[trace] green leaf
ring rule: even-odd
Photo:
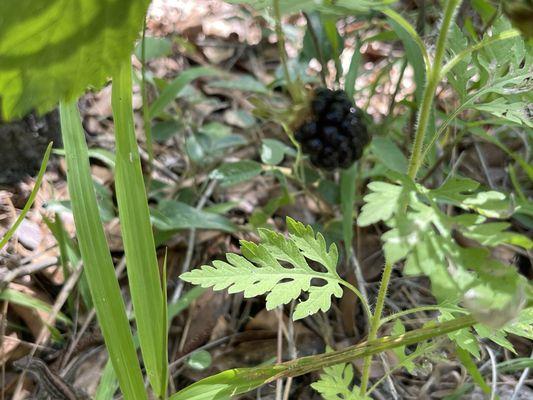
[[[274,139],[262,139],[261,156],[261,161],[266,164],[273,165],[277,165],[282,162],[286,154],[294,154],[294,150],[282,142]]]
[[[460,347],[457,347],[456,350],[457,355],[461,362],[464,367],[465,367],[472,378],[485,393],[490,394],[491,390],[490,386],[486,383],[482,375],[468,352]]]
[[[194,228],[201,229],[208,229],[219,230],[229,232],[235,232],[236,228],[234,224],[225,217],[209,212],[199,210],[184,203],[172,200],[162,200],[159,204],[157,209],[152,210],[152,222],[156,228],[165,231],[171,231]]]
[[[190,368],[201,371],[206,369],[210,366],[212,362],[212,358],[211,354],[207,351],[203,350],[199,350],[192,353],[187,360],[186,363]]]
[[[59,100],[73,100],[89,86],[101,87],[107,79],[132,52],[134,40],[138,35],[149,1],[145,0],[134,1],[124,0],[74,0],[66,2],[61,0],[38,1],[28,0],[3,0],[0,4],[0,13],[2,20],[0,27],[0,86],[3,116],[7,119],[23,115],[35,108],[41,113],[52,109]]]
[[[212,266],[205,265],[200,268],[181,275],[181,279],[194,284],[219,290],[228,289],[229,293],[242,293],[247,298],[266,294],[266,308],[270,310],[299,298],[302,292],[308,293],[308,298],[297,304],[293,317],[295,320],[306,317],[319,311],[327,311],[331,305],[331,296],[342,297],[342,290],[339,284],[340,279],[336,271],[338,256],[336,246],[332,244],[328,249],[324,239],[320,233],[316,235],[311,228],[287,217],[287,223],[290,234],[288,238],[269,229],[259,229],[261,245],[242,240],[241,245],[242,256],[231,253],[226,254],[227,261],[214,261]],[[320,263],[328,272],[316,271],[308,265],[306,258]],[[326,285],[316,287],[317,279]],[[290,264],[291,268],[286,267],[281,262]]]
[[[9,228],[0,241],[0,250],[5,246],[16,231],[24,219],[33,204],[45,173],[52,148],[53,143],[51,142],[47,147],[45,151],[37,177],[33,188],[28,199],[23,208],[23,209],[17,218],[14,224]]]
[[[520,101],[511,103],[503,97],[500,97],[489,103],[479,104],[472,107],[478,110],[487,112],[495,116],[506,120],[515,124],[522,125],[526,127],[533,128],[533,120],[531,116],[532,109],[530,109],[531,105],[525,102]]]
[[[182,131],[184,127],[183,124],[177,121],[172,120],[170,121],[164,121],[155,123],[152,127],[152,131],[153,139],[159,142],[163,142]]]
[[[448,337],[454,342],[462,349],[473,355],[476,359],[480,359],[480,352],[478,340],[472,332],[470,328],[465,328],[448,334]],[[454,318],[452,314],[446,311],[441,311],[441,316],[437,319],[441,322],[454,320]]]
[[[470,54],[465,54],[450,71],[446,75],[450,83],[463,100],[465,98],[468,92],[470,81],[474,76],[477,70],[472,66]],[[449,33],[447,50],[448,52],[448,58],[458,57],[461,53],[468,45],[468,39],[463,34],[459,27],[454,23],[451,28]]]
[[[254,161],[248,160],[244,160],[236,162],[224,164],[215,170],[211,172],[210,177],[217,180],[221,181],[221,185],[224,187],[228,187],[254,178],[262,172],[262,168],[260,164]]]
[[[232,398],[235,394],[245,393],[264,384],[270,378],[280,371],[286,368],[272,366],[267,369],[263,367],[261,373],[250,374],[250,369],[242,369],[244,370],[235,369],[227,370],[200,380],[170,396],[169,400],[226,400]]]
[[[194,67],[188,69],[180,74],[179,76],[165,86],[159,96],[150,107],[149,112],[150,118],[154,118],[161,114],[164,110],[179,94],[189,83],[198,78],[203,77],[216,76],[224,73],[211,67]]]
[[[249,75],[244,75],[231,79],[227,79],[210,82],[209,86],[213,88],[220,88],[225,89],[236,90],[246,92],[256,93],[266,95],[270,94],[270,90],[262,83],[253,77]]]
[[[397,1],[395,0],[337,0],[333,3],[319,2],[315,0],[280,0],[280,9],[283,14],[287,14],[299,12],[310,12],[315,10],[319,10],[323,12],[342,15],[346,15],[347,11],[360,12],[368,11],[372,9],[380,9]],[[272,6],[272,0],[226,0],[230,3],[241,4],[249,4],[258,10],[264,10]]]
[[[510,226],[510,224],[505,222],[491,222],[489,223],[469,225],[463,233],[468,238],[478,241],[480,244],[493,247],[503,244],[509,244],[519,246],[527,250],[533,249],[533,240],[532,240],[526,236],[513,232],[506,231]]]
[[[367,396],[361,396],[359,393],[359,388],[353,384],[354,372],[352,364],[338,364],[333,366],[324,368],[319,380],[310,385],[311,387],[321,394],[322,397],[326,400],[337,400],[341,399],[346,400],[370,400],[371,398]]]
[[[402,42],[404,46],[407,59],[413,68],[416,86],[416,99],[419,104],[422,100],[422,94],[426,80],[426,72],[429,68],[431,64],[424,43],[412,25],[399,14],[390,8],[383,11],[385,15],[387,15],[389,23]]]
[[[345,77],[345,89],[346,93],[350,99],[353,99],[355,92],[355,83],[357,78],[359,74],[359,69],[361,65],[362,56],[361,49],[361,42],[357,41],[354,47],[354,53],[351,59],[349,68],[347,73]]]
[[[25,307],[41,311],[48,313],[52,313],[52,307],[44,302],[27,294],[11,289],[4,289],[0,291],[0,300],[13,303],[23,307]],[[60,321],[69,324],[72,322],[62,313],[58,313],[57,318]]]
[[[517,317],[515,321],[510,323],[503,328],[503,330],[509,333],[526,338],[533,341],[533,307],[528,307],[530,308],[523,309]]]
[[[398,358],[400,364],[401,364],[406,368],[409,373],[413,373],[415,366],[414,362],[410,359],[408,354],[406,354],[406,346],[401,346],[392,350]],[[405,327],[399,318],[397,318],[392,328],[391,334],[395,336],[399,336],[404,335],[406,331]]]
[[[368,188],[372,191],[364,197],[365,202],[357,221],[358,225],[364,227],[380,221],[387,221],[393,214],[397,208],[402,191],[402,187],[397,185],[379,181],[369,183]]]
[[[305,225],[287,216],[287,226],[291,238],[306,257],[325,266],[329,273],[336,275],[336,268],[338,260],[338,251],[336,246],[334,243],[330,245],[328,250],[326,242],[322,234],[319,231],[316,235],[310,225]]]
[[[166,347],[163,339],[166,335],[164,321],[165,311],[154,238],[150,221],[150,215],[134,127],[134,120],[132,102],[132,70],[129,58],[122,66],[119,73],[113,77],[112,98],[116,148],[115,185],[120,221],[120,225],[124,247],[130,289],[140,346],[146,371],[154,392],[161,396],[166,390]]]
[[[400,173],[405,174],[407,170],[407,160],[405,156],[395,143],[390,138],[377,136],[373,138],[370,146],[373,155],[389,169]]]
[[[155,37],[147,36],[144,38],[145,52],[145,61],[147,61],[161,57],[169,55],[172,49],[172,43],[170,39],[163,37]],[[137,43],[135,49],[135,53],[136,57],[140,60],[142,59],[142,40]]]
[[[130,400],[147,399],[142,376],[122,296],[102,225],[100,222],[96,198],[90,172],[88,151],[79,113],[75,103],[60,103],[60,111],[62,135],[66,153],[67,169],[67,180],[73,208],[74,219],[82,258],[96,313],[115,372],[125,399]]]
[[[94,399],[97,400],[107,400],[112,399],[118,387],[118,384],[115,372],[114,371],[113,366],[110,360],[108,360],[101,375],[97,390]]]
[[[495,93],[505,96],[522,96],[526,98],[533,88],[533,83],[531,79],[533,54],[525,48],[525,44],[521,38],[514,35],[509,24],[501,18],[496,20],[492,28],[485,36],[478,48],[479,52],[472,58],[475,63],[469,63],[475,65],[474,74],[469,71],[462,77],[471,76],[473,81],[470,86],[474,89],[465,94],[461,89],[463,95],[459,106],[447,116],[426,146],[422,159],[426,159],[426,156],[435,143],[448,127],[465,109],[476,108],[476,101],[490,93]],[[460,60],[457,55],[443,68],[444,74],[450,70],[449,64],[455,65],[455,61]],[[466,82],[459,83],[462,89]],[[503,38],[507,40],[494,40]],[[515,114],[514,118],[520,119]],[[461,73],[461,69],[456,73]],[[465,56],[470,55],[466,52]]]
[[[381,236],[385,243],[383,247],[388,262],[397,262],[406,257],[404,269],[406,275],[424,275],[430,278],[432,292],[438,301],[463,302],[479,321],[493,327],[500,327],[518,314],[524,305],[525,289],[524,279],[517,272],[515,268],[507,266],[491,258],[489,249],[478,247],[464,247],[456,241],[454,231],[477,241],[483,245],[492,247],[505,243],[531,248],[533,242],[525,236],[507,230],[509,224],[502,222],[487,222],[487,218],[508,218],[514,209],[511,202],[501,193],[493,191],[485,192],[475,192],[480,184],[468,179],[450,178],[441,187],[430,190],[420,185],[407,188],[411,182],[398,176],[404,187],[383,182],[373,182],[369,184],[370,193],[364,198],[366,202],[359,219],[359,224],[371,223],[383,220],[391,229]],[[449,203],[472,212],[451,216],[442,211],[439,203]]]

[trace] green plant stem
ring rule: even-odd
[[[48,163],[49,157],[51,153],[53,142],[50,142],[45,152],[38,175],[34,185],[34,187],[23,209],[18,217],[12,227],[8,229],[8,230],[0,241],[0,250],[4,247],[16,231],[24,219],[26,215],[29,211],[35,199],[43,178]]]
[[[427,311],[447,311],[451,313],[454,312],[467,314],[466,310],[454,307],[447,307],[440,305],[429,305],[427,306],[422,306],[402,311],[393,314],[381,319],[380,326],[381,326],[396,319],[410,314]]]
[[[228,398],[237,394],[244,393],[276,380],[289,377],[296,377],[337,364],[351,362],[357,359],[374,355],[397,347],[411,345],[466,328],[470,327],[476,323],[475,319],[470,314],[453,320],[410,331],[398,336],[390,336],[364,342],[354,346],[338,351],[300,358],[272,366],[228,370],[201,380],[171,396],[169,400],[191,400],[193,394],[209,392],[214,398]],[[206,398],[199,396],[194,399]]]
[[[426,132],[433,104],[436,88],[440,79],[440,73],[445,52],[445,47],[450,27],[457,8],[460,4],[462,0],[449,0],[447,3],[438,38],[434,61],[432,66],[428,74],[428,81],[424,90],[422,104],[419,110],[417,121],[417,127],[414,141],[408,168],[408,175],[414,180],[422,163],[422,153],[424,142]]]
[[[392,336],[384,337],[349,347],[343,350],[316,356],[305,357],[284,363],[278,365],[287,365],[289,372],[285,375],[271,378],[274,380],[282,377],[289,376],[296,377],[326,367],[342,363],[350,362],[365,356],[371,356],[393,348],[415,344],[462,329],[469,327],[477,323],[472,315],[467,315],[450,321],[438,324],[430,327],[417,329],[398,336]]]
[[[372,316],[372,314],[368,304],[366,300],[360,291],[354,286],[348,282],[343,280],[339,281],[339,283],[350,290],[358,297],[361,302],[363,309],[368,320],[371,320]]]
[[[283,32],[281,19],[280,0],[273,0],[273,6],[275,22],[275,29],[277,38],[278,50],[280,59],[282,66],[283,71],[289,93],[294,101],[299,101],[299,95],[297,90],[291,78],[290,73],[288,67],[288,63],[286,50],[285,45],[285,37]]]
[[[383,309],[388,288],[393,267],[392,263],[386,261],[381,280],[376,306],[372,318],[368,337],[368,341],[374,341],[377,337],[377,332],[379,328]],[[367,356],[364,360],[361,382],[360,392],[362,396],[365,396],[368,385],[372,356]]]

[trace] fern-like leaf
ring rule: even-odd
[[[319,380],[310,385],[311,387],[321,394],[325,400],[369,400],[370,398],[366,396],[361,396],[357,386],[353,385],[354,372],[352,364],[338,364],[333,366],[324,368]]]
[[[284,236],[271,230],[265,229],[258,230],[262,243],[258,244],[244,240],[240,241],[242,256],[232,253],[225,254],[227,261],[214,261],[212,265],[204,265],[200,268],[183,274],[180,278],[190,283],[219,290],[228,289],[229,293],[241,293],[248,298],[266,294],[266,308],[270,310],[299,298],[303,292],[308,294],[307,298],[297,304],[293,316],[294,321],[321,311],[327,311],[331,306],[331,296],[342,297],[341,280],[336,271],[338,256],[337,248],[334,243],[328,247],[324,238],[320,233],[315,234],[311,226],[307,226],[290,218],[286,218],[290,237]],[[317,271],[308,264],[308,259],[319,263],[325,270]]]

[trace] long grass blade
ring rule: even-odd
[[[150,221],[150,217],[134,126],[132,102],[132,72],[129,58],[122,66],[113,80],[112,97],[112,105],[115,125],[116,147],[115,185],[123,240],[131,295],[133,304],[141,351],[148,376],[154,392],[160,396],[166,380],[165,366],[166,350],[162,338],[166,336],[163,298],[154,240]]]
[[[36,197],[37,193],[39,189],[47,166],[53,143],[50,142],[45,152],[37,178],[33,189],[23,209],[17,219],[13,225],[6,233],[0,242],[0,250],[6,245],[24,219],[26,215],[31,208]]]
[[[67,161],[67,179],[80,249],[97,316],[112,363],[125,399],[130,400],[147,400],[140,368],[123,301],[101,222],[90,172],[88,152],[79,114],[76,103],[62,103],[60,105],[61,126]]]

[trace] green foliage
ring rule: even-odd
[[[311,385],[311,387],[321,394],[325,400],[370,400],[370,397],[359,395],[359,388],[353,384],[354,372],[352,364],[338,364],[333,366],[324,368],[319,380]]]
[[[500,326],[516,316],[523,306],[526,282],[515,269],[491,257],[488,249],[482,246],[495,246],[501,244],[513,244],[528,250],[532,248],[533,241],[525,236],[508,231],[509,224],[502,222],[487,222],[487,218],[507,218],[518,209],[504,194],[493,191],[479,191],[477,182],[462,178],[450,178],[439,188],[430,190],[401,176],[401,184],[392,184],[384,182],[373,182],[369,184],[370,193],[366,197],[358,222],[361,227],[380,221],[392,228],[382,236],[386,258],[391,263],[406,258],[404,272],[408,275],[426,275],[431,279],[433,295],[440,301],[462,301],[483,322],[492,326]],[[441,209],[445,203],[472,212],[468,214],[449,215]],[[456,240],[458,234],[478,242],[480,247],[463,247]]]
[[[218,168],[211,172],[210,177],[220,181],[222,186],[228,187],[253,178],[260,174],[262,170],[261,164],[250,160],[243,160],[235,162],[223,164]]]
[[[156,209],[151,209],[152,217],[152,221],[155,227],[163,231],[174,231],[193,228],[202,229],[212,229],[230,232],[236,231],[235,225],[225,217],[210,212],[199,210],[184,203],[172,200],[161,200]]]
[[[325,312],[331,307],[331,295],[338,297],[342,296],[341,280],[336,271],[338,256],[337,248],[334,243],[328,247],[321,233],[315,234],[312,228],[287,217],[289,238],[268,229],[259,229],[261,244],[240,240],[242,256],[231,253],[226,254],[227,261],[214,261],[213,266],[205,265],[200,268],[181,275],[182,280],[204,287],[212,287],[216,290],[228,289],[229,294],[242,292],[246,298],[266,294],[266,308],[270,310],[299,298],[302,292],[309,294],[307,298],[297,304],[293,316],[294,321],[321,311]],[[326,271],[317,271],[312,268],[306,259],[319,263]],[[322,286],[316,285],[315,280],[322,282]],[[284,265],[289,263],[290,267]]]
[[[12,227],[10,227],[0,240],[0,250],[5,246],[16,231],[18,227],[22,222],[33,204],[36,197],[42,181],[48,162],[52,149],[53,143],[50,143],[47,148],[45,152],[37,178],[31,193],[23,209],[17,218],[15,222]]]
[[[24,115],[32,109],[42,112],[50,110],[61,100],[73,100],[89,86],[101,87],[106,80],[131,53],[134,40],[138,35],[149,1],[145,0],[132,1],[126,0],[74,0],[66,2],[59,0],[40,1],[28,0],[3,0],[0,4],[0,38],[0,86],[2,115],[7,119]]]
[[[167,331],[165,327],[166,317],[166,302],[163,297],[161,282],[144,181],[135,133],[132,100],[132,73],[131,64],[128,59],[113,78],[112,97],[112,104],[115,127],[116,155],[116,167],[115,187],[120,219],[120,225],[126,259],[129,285],[135,316],[138,338],[147,374],[154,392],[160,397],[166,392],[167,380],[167,354],[166,337]]]
[[[318,10],[324,12],[333,13],[341,15],[347,12],[367,12],[372,9],[381,9],[396,2],[396,0],[339,0],[332,2],[325,0],[280,0],[280,9],[283,14],[295,13],[300,11],[309,12]],[[272,0],[226,0],[228,3],[249,4],[258,10],[268,9],[272,4]]]
[[[531,79],[533,54],[531,50],[516,33],[506,19],[498,19],[490,32],[486,33],[481,41],[471,45],[469,40],[457,26],[453,26],[447,51],[449,61],[442,72],[459,95],[462,104],[444,121],[436,135],[437,138],[450,123],[466,109],[473,108],[496,116],[499,121],[532,128],[529,105],[533,99],[532,95],[533,83]],[[498,97],[492,99],[489,95],[496,93]]]
[[[172,81],[165,86],[155,101],[150,105],[149,114],[151,118],[159,116],[165,109],[179,94],[186,86],[188,84],[194,80],[201,77],[214,76],[220,75],[222,72],[216,69],[209,67],[194,67],[183,72]]]
[[[147,399],[141,372],[125,307],[102,225],[100,221],[96,198],[90,172],[88,151],[79,113],[75,103],[61,103],[60,108],[62,135],[65,147],[67,166],[67,178],[81,255],[84,263],[84,269],[90,289],[94,306],[98,320],[120,387],[125,399]]]

